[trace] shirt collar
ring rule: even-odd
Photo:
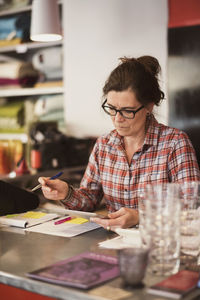
[[[143,146],[146,145],[157,145],[157,140],[159,132],[159,125],[153,114],[150,114],[147,118],[147,130]],[[108,144],[114,145],[118,146],[123,145],[123,137],[119,135],[117,131],[115,129],[110,132],[110,136]]]
[[[153,114],[150,114],[147,118],[147,129],[145,138],[144,143],[144,145],[157,145],[158,138],[159,132],[159,125]]]

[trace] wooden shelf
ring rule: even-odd
[[[49,42],[34,42],[19,44],[7,46],[4,46],[0,47],[0,53],[11,52],[21,53],[25,53],[29,50],[32,49],[43,48],[53,46],[58,46],[62,45],[62,39],[61,41]]]
[[[0,17],[7,16],[7,15],[11,15],[23,12],[30,11],[32,9],[32,5],[28,5],[20,8],[13,9],[9,9],[0,11]]]
[[[62,87],[49,87],[47,88],[18,88],[2,89],[0,91],[0,97],[10,97],[27,96],[36,95],[53,94],[60,94],[64,93],[64,88]]]
[[[21,140],[22,143],[27,143],[28,139],[28,137],[26,133],[0,133],[0,140]]]

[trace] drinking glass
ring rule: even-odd
[[[181,263],[188,264],[197,260],[200,250],[200,182],[185,182],[180,184],[181,211]]]
[[[178,271],[180,264],[180,208],[179,185],[171,183],[162,183],[164,184],[147,185],[145,189],[143,202],[145,202],[143,216],[141,212],[143,205],[139,205],[139,215],[141,227],[141,237],[143,241],[148,243],[150,247],[148,271],[156,275],[162,275],[167,276],[175,273]]]
[[[120,271],[121,276],[123,281],[123,285],[128,287],[129,286],[133,287],[136,286],[142,285],[142,280],[144,279],[148,262],[148,259],[149,249],[145,247],[133,247],[131,248],[126,248],[118,250],[119,265]]]
[[[148,196],[145,196],[145,191],[142,193],[140,193],[140,197],[138,205],[139,219],[139,229],[142,245],[146,247],[150,248],[151,240],[151,236],[150,231],[152,219],[148,216],[147,218],[147,214],[149,213],[149,208],[150,202],[146,199],[148,199]]]

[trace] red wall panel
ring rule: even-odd
[[[190,26],[199,25],[200,23],[200,0],[168,0],[169,19],[168,26],[169,28],[178,27]]]

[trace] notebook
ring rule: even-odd
[[[10,214],[3,216],[0,217],[0,224],[2,225],[13,226],[22,228],[26,228],[39,224],[43,223],[56,218],[58,217],[58,214],[52,213],[47,213],[40,211],[27,211],[27,212],[16,214]]]
[[[120,274],[118,265],[118,261],[117,257],[111,256],[90,252],[85,252],[67,259],[60,261],[56,263],[35,271],[27,273],[27,276],[31,278],[44,281],[61,285],[75,287],[83,289],[88,289],[103,283],[116,277]]]

